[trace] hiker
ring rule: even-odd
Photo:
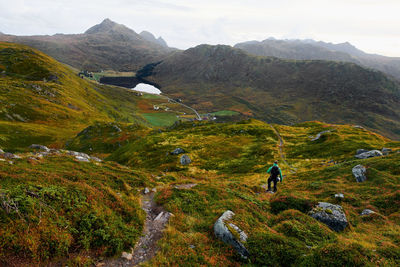
[[[278,176],[280,176],[280,180],[282,183],[283,178],[281,170],[278,165],[278,161],[275,161],[273,165],[273,166],[270,167],[267,172],[268,174],[269,172],[270,176],[268,179],[268,191],[271,191],[271,182],[275,183],[274,184],[273,192],[276,192],[277,190],[277,184],[279,180]]]

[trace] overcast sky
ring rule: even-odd
[[[106,18],[125,25],[137,32],[147,30],[158,36],[162,36],[170,46],[185,49],[202,43],[215,44],[231,44],[251,40],[261,40],[271,37],[282,39],[312,39],[338,43],[348,41],[366,52],[400,57],[400,0],[107,0],[0,0],[0,31],[7,34],[26,35],[65,33],[81,33]]]

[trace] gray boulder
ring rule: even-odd
[[[29,148],[41,150],[46,152],[50,152],[50,149],[48,147],[41,145],[36,144],[32,144]]]
[[[357,166],[353,167],[352,172],[358,183],[359,182],[363,182],[367,180],[366,173],[366,168],[364,166],[360,165],[355,165]]]
[[[4,153],[3,152],[1,156],[5,158],[6,159],[20,159],[21,157],[15,154],[7,152]]]
[[[170,153],[173,155],[178,155],[186,152],[185,151],[185,150],[181,148],[176,148],[175,150]]]
[[[183,155],[182,155],[180,159],[180,163],[183,165],[187,165],[191,163],[191,159],[185,154]]]
[[[365,152],[354,156],[359,159],[364,159],[374,157],[383,156],[382,152],[378,150],[373,150],[366,152]]]
[[[392,152],[392,149],[388,148],[382,148],[382,153],[383,155],[387,155]]]
[[[344,197],[345,196],[341,193],[338,193],[333,196],[338,199],[343,199]]]
[[[310,211],[309,214],[312,217],[327,225],[328,227],[337,232],[342,231],[347,227],[348,222],[345,214],[342,207],[339,205],[335,205],[330,203],[324,202],[319,202],[319,204]]]
[[[357,149],[356,154],[357,155],[367,152],[369,151],[365,149]]]
[[[369,209],[364,209],[361,213],[362,216],[367,216],[371,214],[374,214],[375,212]]]
[[[235,214],[232,211],[228,210],[223,213],[223,215],[214,223],[214,235],[225,243],[230,245],[234,247],[235,249],[242,257],[246,258],[250,255],[248,251],[243,244],[247,239],[247,235],[238,227],[232,223],[228,223],[232,219]]]

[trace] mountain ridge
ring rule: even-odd
[[[280,40],[269,38],[262,41],[254,41],[238,43],[234,47],[242,49],[251,54],[259,56],[273,56],[286,59],[317,60],[327,60],[351,62],[367,67],[379,70],[399,80],[400,80],[400,58],[383,56],[379,55],[366,53],[348,42],[336,44],[319,41],[315,41],[311,39],[302,40],[298,39],[290,40]]]
[[[50,36],[46,35],[42,36],[23,36],[1,35],[0,41],[4,41],[24,44],[35,48],[53,57],[62,62],[79,69],[83,69],[91,71],[98,71],[104,69],[111,69],[121,71],[135,71],[152,62],[160,60],[175,50],[147,40],[142,37],[134,31],[123,25],[114,22],[109,19],[105,19],[99,24],[93,26],[84,33],[78,34],[57,34]]]

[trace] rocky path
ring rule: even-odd
[[[124,252],[120,258],[106,261],[97,264],[96,267],[119,267],[136,266],[141,263],[151,259],[155,256],[158,250],[157,241],[161,239],[164,230],[171,214],[163,209],[162,207],[157,205],[154,200],[154,194],[152,191],[151,193],[144,195],[142,199],[142,208],[146,213],[146,219],[143,234],[137,243],[134,249],[129,253]]]
[[[297,169],[293,167],[286,161],[286,157],[283,150],[284,142],[279,132],[274,126],[270,124],[271,128],[273,129],[279,140],[279,152],[281,159],[289,168],[291,173],[295,173],[297,170]]]

